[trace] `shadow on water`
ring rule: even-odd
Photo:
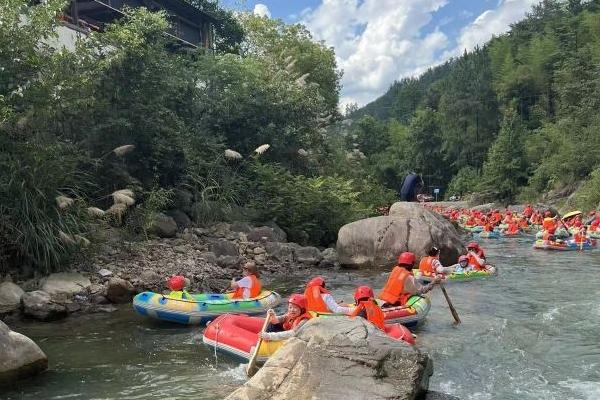
[[[600,400],[600,287],[600,251],[557,253],[532,250],[532,240],[520,238],[482,242],[490,260],[499,267],[499,276],[488,280],[448,284],[447,289],[463,321],[459,327],[452,327],[452,318],[441,292],[435,289],[431,294],[433,306],[429,317],[418,333],[418,344],[434,358],[434,373],[430,388],[456,395],[463,399],[561,399]],[[2,395],[3,399],[161,399],[166,397],[181,399],[220,399],[244,382],[244,369],[238,362],[207,347],[201,343],[201,329],[149,321],[134,314],[130,307],[123,307],[115,313],[90,315],[47,324],[25,322],[13,327],[34,339],[50,357],[50,371],[35,379],[21,383],[14,389]],[[368,284],[378,289],[384,284],[388,271],[322,271],[337,300],[351,301],[353,289],[360,284]],[[300,291],[308,276],[300,273],[274,282],[269,286],[285,295]]]

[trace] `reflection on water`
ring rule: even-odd
[[[434,358],[434,373],[430,388],[457,395],[462,399],[561,399],[600,400],[600,287],[600,251],[563,253],[550,253],[531,249],[531,242],[521,238],[483,242],[490,260],[500,268],[499,277],[477,282],[454,283],[446,287],[463,322],[459,327],[452,327],[452,318],[442,295],[437,289],[431,294],[433,306],[428,319],[419,332],[418,344]],[[200,329],[153,322],[138,316],[127,306],[115,313],[90,315],[49,324],[25,323],[13,327],[34,339],[50,357],[50,371],[2,395],[2,399],[220,399],[244,382],[244,369],[239,363],[202,345]],[[324,272],[335,299],[350,301],[354,287],[364,283],[380,288],[386,279],[387,271]],[[300,291],[307,276],[292,276],[286,281],[273,282],[272,287],[284,294]]]

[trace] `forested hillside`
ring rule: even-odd
[[[442,186],[448,195],[481,192],[491,200],[534,200],[550,192],[566,195],[576,191],[570,199],[572,205],[588,208],[596,207],[600,201],[600,53],[600,1],[567,1],[545,0],[533,9],[527,18],[513,25],[507,34],[495,38],[482,47],[430,70],[417,79],[406,79],[395,83],[385,95],[350,115],[355,122],[350,130],[351,142],[365,154],[364,167],[369,169],[387,186],[396,188],[405,173],[414,170],[421,173],[429,186]]]

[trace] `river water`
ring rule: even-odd
[[[532,250],[532,239],[502,239],[483,242],[489,261],[499,266],[499,276],[487,280],[448,284],[447,290],[464,323],[453,328],[451,316],[440,290],[431,292],[433,306],[428,318],[418,331],[418,345],[434,359],[434,374],[429,388],[453,394],[463,399],[529,399],[562,400],[569,399],[600,400],[600,251],[557,253]],[[49,356],[50,370],[36,379],[26,381],[7,393],[0,393],[0,398],[8,400],[25,399],[221,399],[244,382],[244,371],[239,362],[202,345],[200,329],[153,322],[138,316],[127,306],[114,313],[89,315],[46,324],[24,322],[12,327],[34,339]],[[365,283],[380,289],[386,279],[387,271],[336,272],[324,271],[336,299],[350,300],[354,286]],[[273,282],[271,286],[285,295],[299,290],[308,276],[290,276],[287,281]]]

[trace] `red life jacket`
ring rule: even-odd
[[[249,289],[250,293],[249,294],[249,298],[253,298],[258,296],[261,292],[262,287],[260,282],[256,276],[254,275],[248,275],[252,281],[252,285]],[[239,299],[243,298],[243,294],[244,288],[242,287],[237,287],[234,292],[232,298],[235,299]]]
[[[481,264],[477,261],[473,255],[469,254],[467,254],[468,260],[468,264],[471,266],[476,270],[485,270],[485,264]],[[477,255],[481,258],[481,256]]]
[[[406,277],[411,276],[411,272],[400,266],[396,266],[392,271],[385,286],[378,295],[378,298],[392,305],[399,303],[403,305],[413,294],[404,293],[404,284]]]
[[[419,270],[422,275],[427,276],[432,276],[436,273],[433,266],[433,262],[436,258],[437,257],[427,256],[423,258],[422,258],[419,264]]]
[[[307,305],[307,311],[322,312],[326,313],[331,312],[323,300],[321,296],[322,293],[327,293],[329,292],[320,286],[310,286],[305,289],[304,296],[306,297]]]
[[[385,317],[383,312],[380,307],[376,304],[374,300],[370,299],[365,301],[360,301],[359,303],[350,316],[354,317],[358,316],[364,309],[366,315],[366,319],[368,320],[381,330],[385,330]]]
[[[306,312],[295,318],[292,318],[287,315],[286,315],[282,325],[285,331],[290,330],[296,328],[302,321],[307,320],[311,318],[311,315]]]

